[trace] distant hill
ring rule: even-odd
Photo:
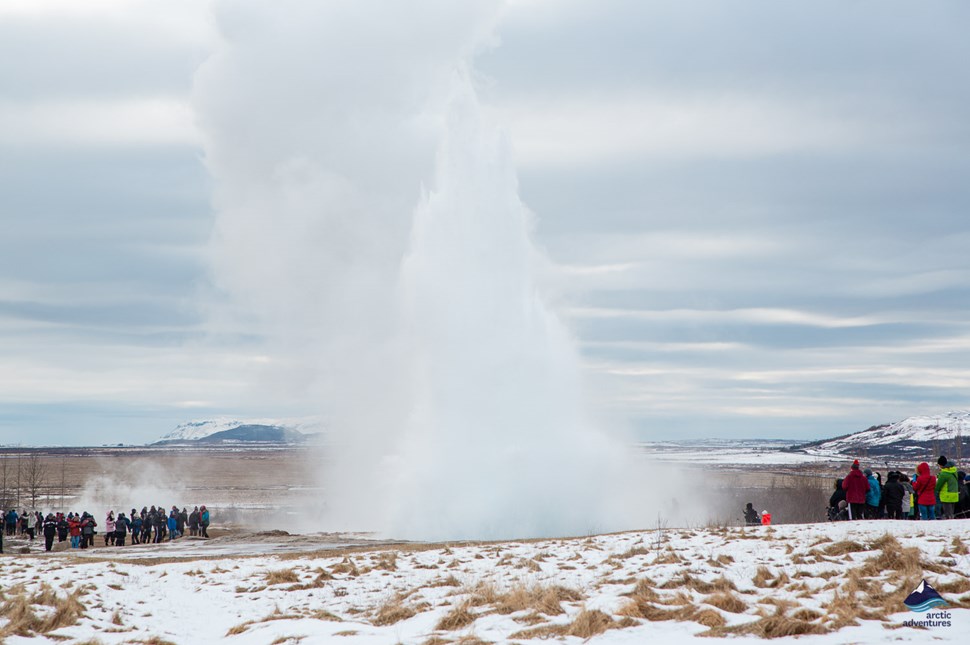
[[[962,410],[934,416],[914,416],[894,423],[874,426],[860,432],[794,446],[790,450],[822,455],[843,456],[856,456],[864,454],[874,457],[905,459],[910,457],[920,458],[937,451],[956,459],[958,451],[964,456],[970,456],[970,411]]]
[[[322,428],[321,420],[315,418],[278,420],[270,419],[237,419],[226,417],[219,417],[214,419],[190,421],[179,425],[171,432],[162,437],[151,445],[186,444],[253,443],[298,444],[304,443],[316,437]]]

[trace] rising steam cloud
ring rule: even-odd
[[[334,434],[337,454],[320,469],[327,475],[326,518],[329,528],[378,530],[399,537],[425,538],[560,535],[627,526],[635,522],[620,492],[626,483],[623,450],[591,427],[585,413],[579,363],[571,337],[543,300],[534,277],[538,256],[530,238],[530,214],[519,200],[513,162],[503,135],[482,118],[469,66],[474,54],[489,44],[503,5],[493,1],[389,3],[357,0],[322,3],[290,1],[269,3],[217,3],[214,9],[224,42],[196,76],[195,105],[205,137],[206,162],[213,179],[217,217],[212,249],[214,283],[230,296],[231,307],[220,312],[222,322],[246,318],[276,345],[262,387],[318,403]]]

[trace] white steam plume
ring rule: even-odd
[[[238,306],[232,314],[252,316],[276,345],[271,381],[318,401],[340,448],[333,464],[327,464],[329,528],[380,530],[398,537],[437,538],[574,534],[633,525],[632,514],[623,509],[623,450],[590,429],[584,411],[579,365],[570,336],[543,301],[533,278],[537,255],[530,240],[529,216],[518,197],[514,169],[504,138],[484,122],[465,65],[488,41],[503,6],[491,1],[388,3],[358,0],[322,3],[290,1],[270,3],[217,3],[217,19],[225,41],[196,77],[195,104],[205,137],[206,163],[213,177],[217,218],[213,244],[214,278]]]

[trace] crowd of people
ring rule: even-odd
[[[828,515],[830,520],[871,519],[902,519],[925,520],[962,518],[970,517],[970,478],[945,456],[940,456],[937,462],[937,474],[933,474],[927,461],[920,463],[912,476],[901,471],[888,471],[885,483],[880,473],[874,473],[870,468],[861,469],[859,461],[854,461],[847,476],[836,480],[829,502]]]
[[[186,534],[205,538],[209,537],[210,514],[205,505],[195,507],[192,512],[173,506],[167,512],[163,505],[142,508],[139,513],[133,507],[128,515],[124,512],[108,511],[104,521],[103,536],[105,546],[124,546],[130,535],[130,544],[156,543],[178,539]],[[33,540],[43,534],[45,541],[45,549],[51,552],[55,538],[60,542],[70,541],[71,548],[84,549],[93,546],[99,524],[89,512],[76,513],[50,512],[45,516],[39,511],[17,513],[16,509],[10,509],[3,517],[5,534],[9,537],[19,535]]]

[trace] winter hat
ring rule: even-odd
[[[941,455],[937,461],[938,465],[945,468],[948,462],[947,458],[945,456]]]
[[[867,477],[872,476],[872,470],[867,468],[863,472]]]
[[[859,460],[857,459],[853,461],[852,467],[853,469],[857,469],[860,467]]]
[[[763,509],[762,514],[767,514],[769,513],[768,510],[764,510]]]

